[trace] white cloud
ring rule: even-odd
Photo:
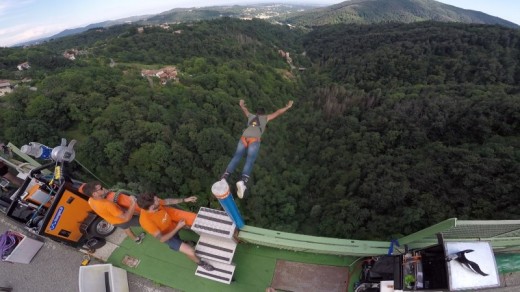
[[[23,42],[39,38],[50,36],[59,32],[67,28],[62,25],[40,25],[36,26],[28,24],[24,24],[2,29],[0,29],[0,38],[2,42],[0,46],[11,46]]]
[[[33,0],[2,0],[0,3],[0,16],[8,14],[12,11],[21,8],[25,7],[33,3],[35,1]]]

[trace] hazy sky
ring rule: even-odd
[[[201,7],[228,4],[282,3],[299,3],[329,5],[343,2],[345,1],[323,0],[205,0],[200,1],[186,0],[88,0],[80,1],[74,0],[70,1],[60,0],[0,0],[0,46],[10,46],[21,42],[53,35],[66,29],[82,27],[92,23],[139,15],[153,14],[176,8]],[[520,0],[439,0],[441,2],[466,9],[476,10],[520,24]]]

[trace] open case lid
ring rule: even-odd
[[[487,242],[445,242],[444,245],[446,257],[454,258],[447,262],[447,267],[450,291],[459,290],[465,290],[496,287],[500,287],[500,281],[495,258],[491,245]],[[478,273],[478,269],[488,276]],[[474,264],[478,264],[477,268]],[[468,252],[462,253],[464,251]]]

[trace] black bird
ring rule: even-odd
[[[447,256],[446,261],[448,262],[455,259],[457,261],[471,270],[483,276],[488,276],[488,274],[484,273],[480,268],[478,264],[474,262],[467,259],[465,255],[467,253],[469,253],[475,251],[471,249],[467,249]]]

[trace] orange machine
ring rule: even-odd
[[[58,241],[73,245],[78,245],[83,244],[87,240],[94,237],[104,237],[112,233],[115,228],[111,225],[95,214],[88,203],[88,197],[80,192],[77,187],[80,184],[68,179],[54,180],[41,174],[41,170],[45,168],[54,166],[54,162],[44,166],[34,169],[19,190],[7,211],[7,216],[14,218],[34,230],[37,234],[46,236]]]
[[[92,211],[86,199],[80,195],[68,190],[64,190],[55,206],[48,222],[45,226],[44,233],[57,237],[63,240],[78,242],[83,236],[81,229],[81,225],[88,217]]]
[[[49,193],[45,191],[40,189],[41,185],[35,184],[33,186],[29,188],[29,191],[25,193],[22,197],[22,200],[26,201],[26,202],[34,204],[35,206],[39,206],[41,205],[46,208],[48,208],[51,206],[51,202],[53,198],[53,196],[49,194]]]

